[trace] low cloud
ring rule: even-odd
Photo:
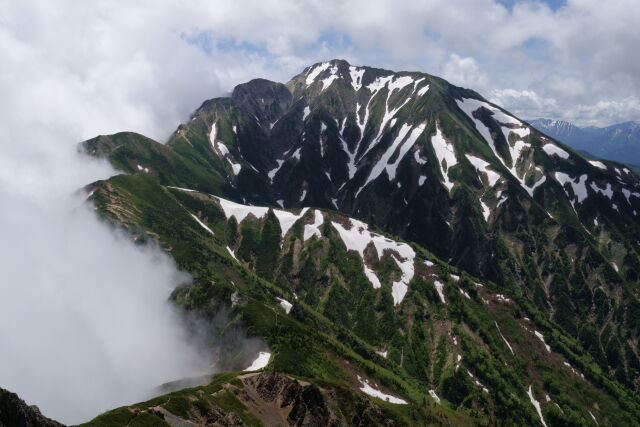
[[[15,195],[3,193],[4,208],[0,216],[3,238],[0,242],[2,297],[0,301],[0,352],[4,361],[0,366],[1,385],[18,393],[30,403],[38,404],[46,415],[70,424],[85,421],[106,410],[149,398],[157,386],[165,382],[206,372],[211,363],[186,336],[178,317],[168,300],[171,289],[190,278],[178,272],[170,258],[155,248],[136,246],[125,236],[113,232],[98,220],[92,211],[77,198],[65,198],[46,207]]]
[[[554,115],[558,113],[558,106],[557,101],[553,98],[546,98],[539,95],[536,92],[528,90],[502,89],[491,92],[490,101],[501,106],[510,105],[511,111],[515,114],[525,119],[530,118],[546,117],[550,114]]]
[[[473,58],[467,57],[463,58],[455,54],[451,54],[449,59],[444,66],[442,70],[442,77],[446,79],[450,82],[456,85],[473,89],[481,92],[487,88],[488,78],[485,74],[481,72],[477,62]]]

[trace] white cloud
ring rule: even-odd
[[[498,105],[509,105],[512,112],[522,118],[535,118],[548,115],[550,111],[553,114],[557,114],[558,108],[557,101],[552,98],[546,98],[539,96],[536,92],[529,90],[502,89],[491,92],[490,101]]]
[[[449,59],[442,69],[442,77],[446,79],[450,82],[456,85],[473,89],[480,92],[486,89],[488,81],[487,76],[481,72],[477,63],[473,58],[467,57],[463,58],[455,54],[451,54]]]
[[[630,97],[619,100],[601,100],[593,104],[578,104],[573,110],[569,111],[563,117],[568,120],[583,126],[604,126],[610,123],[618,123],[626,120],[630,117],[640,117],[640,100],[634,97]]]

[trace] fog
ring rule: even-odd
[[[178,271],[170,258],[155,247],[140,247],[99,220],[79,189],[89,183],[118,173],[106,164],[77,154],[77,143],[92,136],[124,130],[139,131],[162,140],[205,98],[221,93],[218,79],[200,53],[186,44],[183,49],[172,49],[179,40],[168,28],[134,44],[130,42],[136,22],[127,22],[126,15],[110,20],[107,6],[91,10],[76,2],[61,2],[48,10],[43,2],[0,2],[0,204],[0,387],[16,392],[29,404],[37,404],[45,415],[65,423],[83,422],[106,410],[146,399],[162,383],[205,372],[213,361],[188,335],[167,299],[174,287],[189,280],[187,275]],[[171,54],[176,62],[167,61]]]
[[[168,381],[205,372],[209,364],[187,340],[178,320],[166,299],[173,287],[189,277],[178,273],[170,259],[159,251],[135,246],[97,222],[91,212],[84,208],[71,211],[72,199],[66,205],[47,208],[4,194],[2,200],[5,208],[1,215],[3,237],[0,242],[2,298],[0,302],[0,383],[29,402],[37,404],[46,415],[67,423],[84,421],[108,409],[142,400],[149,396],[154,387]]]
[[[187,336],[167,299],[173,287],[190,279],[186,274],[178,272],[172,260],[157,248],[135,246],[127,236],[117,233],[98,220],[92,208],[84,204],[84,195],[75,191],[81,184],[114,173],[107,166],[78,156],[70,143],[64,144],[62,135],[37,135],[57,149],[56,154],[30,141],[30,136],[22,136],[22,149],[8,150],[4,145],[0,168],[0,233],[0,355],[0,386],[16,392],[30,404],[37,404],[46,415],[67,423],[83,422],[108,409],[147,398],[156,386],[168,381],[205,372],[212,362]]]

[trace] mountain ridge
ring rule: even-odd
[[[155,241],[172,254],[180,266],[203,280],[192,292],[178,291],[177,302],[199,308],[206,300],[194,295],[216,295],[240,293],[250,297],[241,317],[275,349],[274,367],[317,380],[323,377],[288,352],[281,333],[255,324],[257,314],[282,305],[277,296],[295,307],[284,314],[305,325],[316,325],[363,356],[355,359],[340,350],[338,359],[375,369],[369,363],[392,367],[393,374],[376,373],[410,391],[413,403],[442,394],[457,412],[469,407],[494,421],[510,419],[508,393],[525,400],[511,416],[534,423],[540,390],[562,397],[563,409],[543,401],[539,419],[566,423],[583,418],[574,410],[587,404],[558,381],[561,370],[580,364],[575,387],[591,386],[602,403],[612,396],[623,417],[634,412],[640,367],[638,356],[638,256],[640,196],[638,177],[616,162],[589,160],[476,94],[431,75],[352,66],[343,60],[314,64],[285,84],[258,79],[236,87],[231,96],[204,101],[187,123],[181,124],[165,146],[131,132],[98,137],[82,143],[88,154],[106,157],[124,174],[88,187],[100,215],[143,241]],[[495,377],[508,356],[523,370],[512,374],[516,389]],[[445,353],[454,352],[474,362],[465,377],[458,377],[456,360]],[[571,360],[527,358],[533,347],[538,355],[560,351]],[[427,260],[439,269],[435,276],[426,275]],[[255,211],[240,218],[224,208],[233,205],[234,212]],[[542,332],[530,327],[523,318],[533,319]],[[384,333],[370,329],[377,323],[386,325]],[[385,246],[405,241],[402,251]],[[489,409],[481,410],[483,399],[489,399]],[[477,381],[480,395],[470,393]],[[374,354],[384,351],[386,362]]]

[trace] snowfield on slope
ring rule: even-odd
[[[414,266],[415,252],[408,244],[394,241],[377,233],[369,232],[367,224],[357,220],[349,219],[350,229],[339,223],[332,221],[332,225],[338,232],[348,250],[354,250],[359,253],[363,263],[364,274],[376,289],[381,287],[381,282],[373,270],[365,262],[364,252],[369,244],[373,244],[380,259],[386,251],[390,251],[392,258],[402,273],[400,279],[392,283],[392,294],[395,305],[401,304],[408,290],[409,282],[413,279],[415,272]],[[259,219],[263,218],[270,208],[266,207],[247,206],[216,197],[220,204],[228,220],[233,215],[239,224],[248,216],[252,215]],[[304,207],[298,215],[292,214],[291,212],[273,209],[273,211],[280,223],[283,238],[291,227],[304,216],[308,209]],[[324,221],[324,217],[321,211],[314,209],[314,223],[304,225],[304,241],[314,236],[321,237],[320,227]]]
[[[448,173],[449,169],[456,165],[458,162],[454,147],[453,145],[445,139],[438,125],[436,125],[436,133],[431,138],[431,144],[438,160],[438,165],[443,178],[445,187],[450,192],[454,184],[449,178]]]
[[[267,366],[271,357],[271,353],[269,352],[259,352],[257,358],[253,361],[251,365],[245,369],[243,370],[246,371],[253,371],[262,369]]]
[[[385,393],[375,388],[370,385],[367,379],[364,379],[359,376],[358,375],[358,379],[362,385],[360,388],[360,390],[369,395],[386,401],[391,403],[398,404],[408,404],[408,402],[402,399]]]
[[[456,100],[458,106],[469,118],[473,123],[480,134],[487,143],[495,155],[519,182],[522,188],[532,197],[536,188],[543,184],[546,180],[546,176],[543,175],[539,180],[529,187],[525,181],[527,170],[523,174],[519,174],[516,167],[522,156],[523,151],[531,149],[531,144],[523,141],[523,139],[530,134],[530,129],[526,127],[524,123],[485,102],[476,99],[468,98],[464,98],[461,100]],[[506,162],[498,151],[494,140],[488,127],[480,120],[473,116],[473,113],[482,107],[490,111],[493,119],[499,125],[506,140],[511,160],[511,166]],[[512,144],[509,140],[510,135],[515,134],[517,138]],[[535,169],[540,169],[536,165]]]
[[[358,220],[349,219],[350,229],[336,222],[332,222],[333,227],[337,230],[341,238],[348,250],[353,250],[359,253],[363,263],[366,267],[364,255],[365,249],[372,243],[377,251],[378,258],[381,258],[386,250],[391,251],[393,259],[400,269],[402,274],[400,279],[392,284],[392,293],[395,306],[401,303],[408,290],[408,285],[415,273],[414,267],[415,251],[407,244],[394,241],[377,233],[369,232],[368,225]],[[369,277],[376,274],[371,270],[365,269],[365,273],[374,287],[379,286],[380,282],[377,277],[373,280]]]

